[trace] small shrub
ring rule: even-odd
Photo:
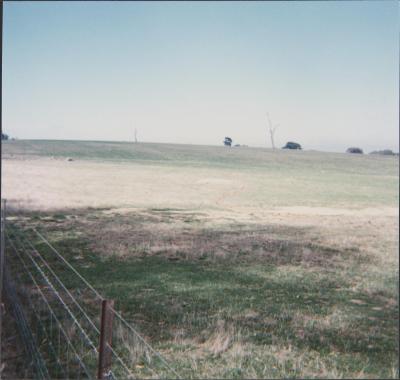
[[[382,150],[374,151],[370,152],[370,154],[387,155],[394,156],[395,154],[392,150],[388,149],[386,149]]]
[[[281,148],[284,149],[291,149],[300,150],[302,149],[300,144],[299,144],[295,142],[287,142],[285,146]]]
[[[351,147],[346,150],[346,153],[359,154],[363,154],[363,150],[361,148],[355,147]]]

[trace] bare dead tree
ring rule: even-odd
[[[274,137],[274,135],[279,124],[278,124],[274,126],[273,125],[270,118],[269,113],[267,113],[268,127],[271,141],[272,149],[275,150]]]

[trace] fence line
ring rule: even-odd
[[[66,287],[60,279],[52,269],[47,262],[42,256],[39,252],[32,244],[28,239],[27,243],[32,249],[40,259],[41,261],[48,269],[65,292],[67,293],[70,298],[82,313],[93,328],[98,333],[100,332],[99,331],[92,320],[79,304],[76,299]]]
[[[67,265],[85,284],[88,288],[92,290],[95,295],[101,300],[105,299],[98,293],[94,287],[90,285],[88,281],[82,276],[79,273],[59,252],[53,247],[45,237],[34,228],[32,230],[36,233],[49,248]]]
[[[158,356],[161,361],[168,367],[171,372],[175,374],[175,376],[179,378],[179,376],[174,369],[172,369],[163,357],[147,343],[133,327],[133,326],[126,321],[118,311],[117,312],[112,306],[111,308],[117,318],[119,318],[124,325],[135,334],[136,334],[139,339],[149,350],[151,350],[154,355]],[[33,228],[32,230],[36,233],[47,246],[52,249],[52,250],[59,258],[63,260],[68,267],[77,274],[94,293],[98,296],[101,301],[105,300],[74,268],[67,261],[48,241],[40,232]]]
[[[97,353],[96,347],[87,334],[81,325],[76,317],[70,309],[59,293],[56,289],[53,284],[42,270],[38,264],[33,258],[31,254],[26,250],[24,244],[20,241],[24,254],[28,257],[34,266],[43,278],[45,282],[56,297],[60,302],[67,312],[73,321],[73,323],[77,325],[78,329],[82,336],[93,349]],[[27,267],[25,262],[20,255],[16,249],[15,251],[17,254],[23,265],[29,274],[31,273]],[[73,296],[71,297],[77,305],[77,303]],[[39,288],[35,282],[39,292],[41,292],[40,288]],[[62,283],[62,287],[65,288],[65,287]],[[68,291],[67,294],[71,294]],[[14,248],[16,247],[12,244]],[[92,321],[88,318],[90,322]],[[48,265],[45,266],[49,267]]]
[[[51,321],[54,319],[58,328],[58,333],[63,336],[64,341],[67,343],[66,350],[65,371],[68,379],[70,376],[70,361],[69,352],[71,351],[78,362],[80,367],[85,371],[86,375],[90,378],[90,373],[77,351],[75,346],[72,342],[68,333],[60,320],[60,316],[57,315],[54,309],[50,304],[51,300],[44,293],[40,284],[39,284],[37,279],[22,256],[21,253],[14,244],[12,240],[8,240],[24,269],[26,274],[30,277],[35,290],[40,296],[37,300],[30,290],[30,294],[25,298],[31,301],[35,300],[36,304],[32,304],[32,311],[36,318],[36,321],[43,321],[43,315],[37,314],[35,310],[43,308],[41,306],[45,305],[51,316]],[[55,295],[57,296],[56,290],[52,288],[52,286],[44,274],[43,278],[47,283]],[[66,307],[68,314],[72,316],[73,321],[79,325],[79,323],[68,308]],[[39,333],[35,332],[36,339],[40,345]],[[63,306],[66,306],[61,297],[57,297]],[[52,323],[50,323],[49,333],[53,333]],[[48,347],[53,346],[52,342],[49,341]],[[58,345],[62,344],[61,339],[58,339]],[[92,342],[88,341],[91,343],[92,348],[96,349]],[[58,356],[57,359],[58,363],[62,362]],[[60,352],[60,346],[58,346],[57,351]],[[24,251],[25,255],[28,252]],[[39,268],[39,273],[42,273]],[[22,277],[17,275],[20,279]]]
[[[152,346],[148,344],[135,328],[123,318],[121,314],[113,308],[111,307],[116,319],[120,321],[124,327],[131,331],[146,348],[161,361],[166,368],[178,378],[180,377],[178,374],[156,350]],[[104,299],[76,270],[51,244],[40,232],[33,228],[32,231],[34,231],[47,246],[81,279],[89,288],[91,290],[96,294],[100,301],[103,301]],[[118,356],[112,348],[111,349],[115,355]],[[126,369],[129,367],[121,363]],[[118,360],[121,359],[117,357],[117,361]]]
[[[181,378],[176,371],[159,352],[152,347],[131,324],[127,322],[113,306],[109,304],[107,311],[112,322],[111,330],[107,332],[108,336],[98,348],[102,327],[101,306],[106,300],[68,261],[43,234],[35,229],[21,230],[11,222],[6,223],[5,213],[2,206],[2,246],[5,250],[0,263],[5,262],[1,269],[5,269],[6,276],[2,276],[5,292],[17,322],[19,332],[24,340],[28,355],[32,361],[37,377],[42,379],[53,378],[83,378],[126,379],[150,377],[167,378]],[[103,368],[99,365],[99,357],[108,351],[107,365]],[[111,333],[113,341],[111,345]]]
[[[50,379],[50,377],[42,355],[38,348],[37,343],[33,335],[22,306],[17,293],[15,285],[9,275],[7,269],[3,271],[4,289],[6,297],[9,303],[20,335],[24,344],[24,348],[30,359],[36,376],[40,379]]]
[[[64,377],[66,377],[66,373],[63,368],[62,366],[55,347],[52,341],[52,336],[49,336],[44,324],[43,323],[40,317],[36,311],[35,307],[33,303],[29,297],[28,296],[28,301],[30,308],[35,315],[35,317],[39,324],[42,331],[46,338],[49,342],[49,348],[51,349],[51,353],[55,360],[58,366],[58,367],[64,375]],[[51,314],[60,329],[61,331],[62,329],[61,325],[60,323],[54,315],[52,311],[51,310]],[[66,340],[67,338],[64,330],[63,333]],[[60,342],[61,337],[60,339],[59,337],[56,342]],[[18,273],[17,276],[18,280],[20,280]],[[52,329],[49,330],[52,331]],[[61,332],[58,333],[61,334]]]

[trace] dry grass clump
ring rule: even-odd
[[[235,330],[234,325],[226,323],[226,321],[219,319],[217,321],[213,331],[208,339],[202,344],[202,348],[212,353],[212,355],[217,356],[228,350],[232,345],[235,340],[238,340],[237,336],[238,334]]]

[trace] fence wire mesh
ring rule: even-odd
[[[135,327],[113,308],[108,311],[112,314],[112,345],[107,343],[104,349],[108,352],[109,364],[105,371],[99,373],[99,344],[100,340],[102,303],[105,299],[99,293],[66,259],[42,233],[34,229],[23,230],[10,221],[2,223],[2,231],[5,242],[5,263],[4,290],[11,307],[27,352],[34,366],[36,377],[46,379],[68,378],[75,379],[97,378],[120,379],[149,378],[181,378],[171,364],[144,339]]]

